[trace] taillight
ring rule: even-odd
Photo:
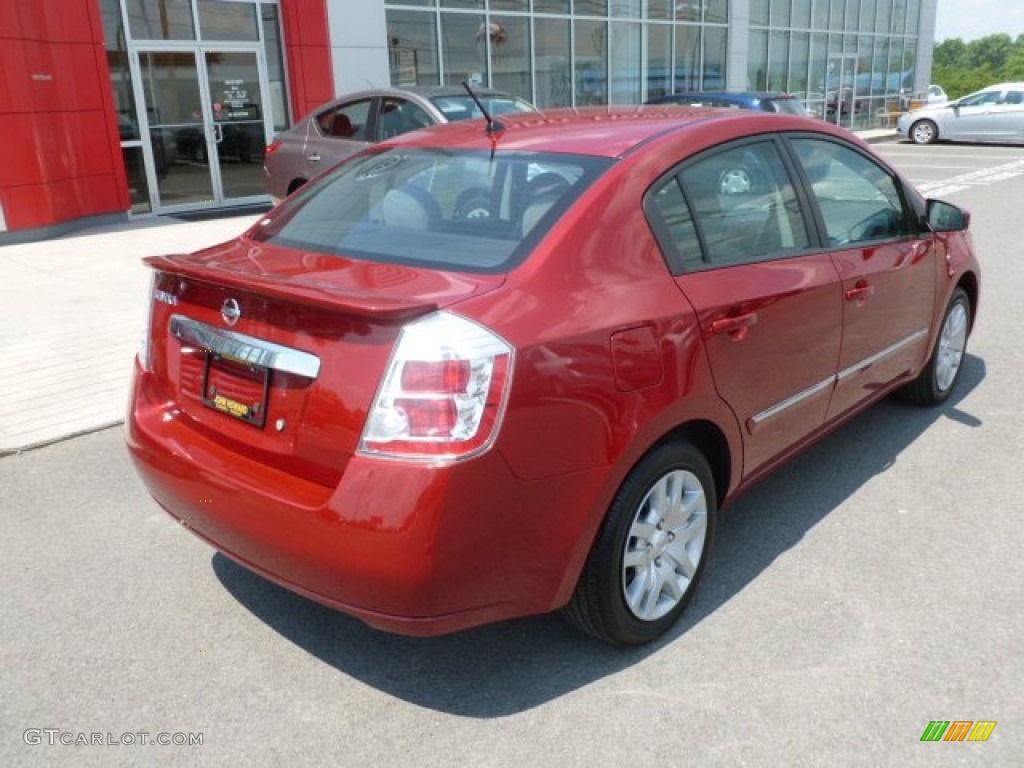
[[[265,147],[265,156],[268,156],[272,154],[281,147],[281,141],[273,141]]]
[[[484,327],[453,314],[438,312],[408,324],[401,332],[383,381],[369,413],[360,444],[360,452],[371,455],[413,459],[450,460],[468,458],[488,449],[496,437],[507,399],[512,365],[513,347]]]

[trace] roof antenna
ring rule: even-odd
[[[467,81],[463,81],[462,85],[470,96],[487,121],[486,130],[488,134],[493,134],[505,130],[505,126],[500,122],[493,119],[477,96],[473,91]]]

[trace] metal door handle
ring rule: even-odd
[[[318,163],[321,159],[320,153],[314,153],[314,154],[307,156],[307,160],[311,162]]]
[[[711,334],[718,334],[725,333],[729,335],[732,340],[737,341],[743,340],[752,326],[756,325],[758,321],[758,317],[756,313],[749,313],[733,317],[721,318],[712,322],[710,328]]]
[[[847,290],[845,294],[847,300],[863,302],[873,294],[874,290],[873,286],[864,281],[859,281],[854,287]]]

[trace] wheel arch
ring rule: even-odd
[[[664,443],[680,440],[690,442],[703,454],[711,469],[714,479],[717,503],[720,507],[731,486],[733,469],[731,448],[724,431],[716,424],[708,420],[699,419],[679,424],[655,443],[647,452]]]
[[[956,286],[964,290],[970,302],[970,330],[974,329],[978,308],[979,286],[977,275],[973,272],[969,271],[961,275]]]

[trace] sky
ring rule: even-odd
[[[1024,0],[938,0],[935,38],[937,42],[952,38],[959,38],[966,42],[993,34],[1005,33],[1015,40],[1018,35],[1024,34]]]

